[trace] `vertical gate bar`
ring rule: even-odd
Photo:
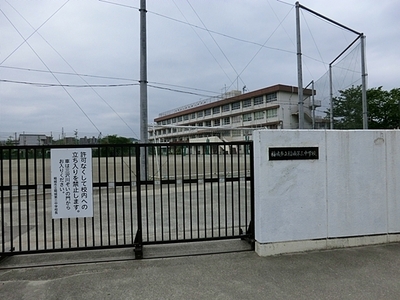
[[[46,217],[46,193],[45,186],[46,180],[45,182],[46,176],[46,160],[44,159],[42,159],[42,173],[43,193],[42,198],[43,196],[43,225],[44,249],[47,250],[47,236]],[[49,155],[51,156],[50,152]]]
[[[21,251],[22,236],[21,229],[21,159],[19,151],[18,150],[17,161],[17,169],[18,179],[17,183],[18,189],[18,231],[19,237],[18,235],[19,247],[19,251]],[[25,151],[25,157],[26,155],[26,149],[24,149]],[[27,177],[27,174],[24,175]]]
[[[157,146],[151,145],[152,153],[151,159],[152,165],[152,177],[153,181],[152,190],[153,200],[155,196],[155,185],[157,170],[154,168],[156,168],[157,160]],[[149,223],[150,214],[149,207],[149,197],[146,197],[145,205],[146,231],[146,240],[149,241],[150,232]]]
[[[160,147],[159,164],[159,185],[158,190],[159,188],[160,202],[162,206],[163,193],[162,192],[162,176],[163,172],[162,155],[162,146]],[[154,229],[154,241],[158,240],[157,239],[157,227],[156,208],[156,197],[154,192],[153,197],[153,217],[154,225],[153,223]],[[162,213],[161,211],[160,215],[160,217]]]
[[[231,221],[232,229],[232,233],[230,234],[234,235],[234,223],[235,225],[234,216],[235,209],[234,204],[234,163],[233,158],[234,152],[233,154],[234,145],[232,144],[231,146],[232,152],[230,156],[230,162],[231,180],[231,205],[232,223]],[[238,152],[237,149],[236,152]]]
[[[117,194],[117,179],[116,175],[117,171],[116,166],[117,147],[115,146],[113,146],[113,160],[114,186],[114,204],[115,230],[116,241],[116,245],[118,245],[118,210],[117,201],[118,203]]]
[[[122,211],[123,235],[123,244],[126,245],[126,230],[125,211],[125,184],[124,167],[124,155],[126,147],[127,146],[121,146],[121,169],[122,187]]]
[[[224,202],[225,214],[224,212],[225,220],[225,236],[229,235],[228,234],[228,219],[227,200],[227,176],[227,156],[226,158],[227,152],[231,153],[230,149],[231,149],[229,145],[228,148],[229,151],[226,151],[226,146],[227,148],[226,144],[224,147],[225,147],[223,159],[224,173]]]
[[[205,153],[206,155],[206,149],[204,145],[202,145],[202,149],[203,167],[203,197],[204,215],[204,237],[207,238],[207,208],[206,201],[207,203],[206,184],[206,158]]]
[[[240,231],[240,226],[242,225],[241,220],[241,171],[240,173],[241,169],[240,164],[242,160],[241,157],[241,152],[240,150],[242,145],[240,142],[237,147],[238,151],[237,152],[238,162],[237,166],[238,180],[238,190],[237,194],[238,200],[238,219],[239,233]]]
[[[171,200],[170,187],[170,182],[169,184],[170,176],[170,156],[169,154],[171,150],[172,152],[172,146],[167,146],[168,151],[167,152],[167,174],[166,178],[167,182],[167,201],[168,219],[168,223],[169,229],[168,227],[169,236],[169,240],[171,240],[171,228],[170,219],[171,221],[170,214],[170,210],[171,212],[170,205]],[[164,242],[164,221],[163,219],[161,223],[162,229],[162,239]],[[162,206],[162,211],[164,208],[164,206]]]
[[[27,209],[26,213],[27,217],[27,233],[26,231],[27,237],[27,244],[28,242],[27,249],[29,252],[30,248],[30,233],[29,228],[30,224],[29,213],[29,191],[30,193],[29,186],[29,177],[30,179],[29,172],[29,159],[26,159],[25,165],[27,177],[26,175],[26,184],[27,188],[26,193],[26,201]],[[22,243],[20,246],[21,250],[23,250]],[[34,159],[35,159],[34,155],[33,158]]]
[[[211,146],[209,145],[206,146],[209,147],[209,154],[210,178],[210,185],[211,211],[211,236],[214,237],[214,200],[213,202],[214,195],[214,191],[213,189],[214,183],[212,179],[213,179],[213,150]]]
[[[14,250],[13,239],[13,207],[12,203],[13,195],[13,188],[12,184],[13,182],[12,175],[13,171],[12,166],[12,152],[10,147],[9,152],[9,175],[10,195],[9,199],[10,203],[10,251],[12,251]],[[19,152],[18,148],[17,150],[17,154]]]
[[[34,162],[34,174],[35,194],[35,202],[34,206],[35,216],[35,243],[36,245],[35,250],[38,250],[38,204],[38,173],[37,159],[35,159]],[[41,148],[41,158],[44,159],[44,148],[45,147]],[[37,157],[39,156],[37,149],[35,147],[34,156]],[[42,183],[43,188],[44,190],[44,183]]]
[[[75,218],[76,236],[76,244],[79,249],[80,244],[79,231],[79,218]]]
[[[129,170],[129,189],[130,195],[129,197],[130,201],[129,205],[130,219],[131,235],[130,233],[131,238],[131,242],[129,243],[133,244],[134,242],[134,237],[133,218],[133,196],[132,177],[132,171],[133,173],[132,166],[132,151],[134,151],[134,148],[130,145],[128,146]]]
[[[2,188],[0,192],[1,198],[1,232],[2,242],[1,253],[5,253],[5,222],[4,203],[4,191]],[[4,184],[4,175],[5,175],[3,171],[4,169],[4,151],[6,150],[0,149],[0,176],[1,174],[0,181],[0,186],[2,187],[6,186]]]
[[[145,168],[145,184],[144,182],[145,188],[145,194],[144,198],[146,199],[146,203],[147,203],[149,196],[149,187],[148,189],[149,184],[148,181],[150,177],[149,177],[150,175],[148,170],[149,164],[149,156],[148,158],[149,152],[149,147],[148,145],[144,145],[145,161],[146,165]],[[143,232],[141,232],[142,238],[143,236]],[[141,217],[143,214],[143,212],[141,212]],[[147,218],[147,213],[146,215],[146,220]],[[144,220],[141,220],[142,224],[143,223],[142,221]],[[142,195],[141,195],[142,197],[144,196]],[[153,186],[154,188],[154,183]],[[142,199],[140,200],[142,201]],[[142,202],[140,203],[142,204]],[[142,205],[140,206],[142,207]],[[143,230],[143,227],[142,228]]]
[[[183,238],[186,239],[186,221],[185,214],[186,216],[185,209],[185,201],[186,203],[185,194],[185,188],[184,179],[185,175],[184,166],[184,157],[186,154],[186,150],[185,146],[181,145],[181,183],[182,203],[182,207],[183,215],[182,213],[183,234]]]
[[[143,244],[142,235],[142,222],[141,193],[141,152],[141,146],[140,144],[136,144],[136,150],[138,151],[135,151],[136,157],[136,179],[137,185],[136,183],[137,189],[137,226],[138,228],[135,239],[135,258],[142,258],[142,248]]]
[[[178,146],[174,145],[174,177],[175,183],[174,187],[175,199],[175,209],[176,229],[175,227],[176,233],[176,239],[179,239],[179,232],[178,228],[179,224],[178,219],[178,206],[177,187],[177,161],[176,163],[177,157],[177,147]],[[171,233],[171,228],[170,231]]]
[[[102,208],[102,189],[101,170],[102,172],[101,164],[102,152],[102,148],[100,145],[97,147],[98,151],[97,150],[98,158],[97,156],[98,163],[98,167],[97,165],[98,173],[97,175],[98,179],[98,189],[99,215],[99,219],[100,239],[100,246],[103,246],[103,227]]]
[[[190,145],[188,147],[188,161],[189,169],[188,167],[189,177],[189,203],[190,213],[189,217],[190,227],[190,238],[193,239],[193,218],[192,199],[192,149]]]
[[[244,214],[245,220],[244,222],[247,226],[248,224],[248,196],[249,198],[248,191],[248,185],[247,174],[249,170],[248,169],[248,162],[247,157],[248,153],[248,141],[245,145],[244,158],[244,174],[245,186],[244,184],[245,192],[244,190],[245,196],[244,194],[245,200],[245,216]]]
[[[107,243],[108,241],[107,245],[109,245],[111,244],[110,239],[111,239],[110,228],[110,212],[109,193],[109,161],[108,159],[110,148],[108,145],[105,146],[106,150],[106,160],[105,158],[106,164],[106,192],[107,210],[107,236],[108,238]]]
[[[220,200],[220,145],[217,145],[217,179],[218,177],[217,186],[217,192],[218,210],[218,236],[221,237],[221,217],[220,202],[221,198]]]
[[[249,229],[251,235],[250,238],[253,242],[252,243],[252,247],[253,251],[255,249],[255,245],[254,241],[255,237],[255,192],[254,187],[255,189],[254,166],[254,153],[253,142],[251,142],[250,153],[250,157],[251,187],[251,214],[251,218],[250,222]]]
[[[200,238],[200,218],[199,191],[199,169],[198,148],[198,144],[196,144],[195,149],[196,149],[195,153],[196,171],[196,191],[197,209],[196,207],[197,215],[197,238]]]

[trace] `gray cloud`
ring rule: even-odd
[[[168,1],[147,1],[148,47],[148,80],[151,85],[169,89],[148,87],[149,122],[161,112],[221,93],[225,88],[240,89],[245,85],[252,90],[279,83],[297,85],[295,33],[295,12],[293,7],[278,1],[229,1],[172,0]],[[67,1],[16,1],[2,1],[0,20],[0,62],[13,53],[0,67],[0,79],[32,83],[47,83],[71,85],[100,84],[104,85],[138,83],[139,77],[139,10],[139,1],[123,0],[111,0],[131,8],[94,0],[70,1],[43,25],[28,41],[34,51],[26,43],[16,49],[27,37],[34,31],[21,15],[36,29]],[[114,134],[133,137],[139,137],[139,89],[138,85],[119,87],[46,87],[18,83],[0,82],[0,139],[5,139],[14,132],[51,133],[57,138],[62,128],[71,136],[76,128],[80,135]],[[396,1],[385,0],[377,2],[372,0],[332,1],[303,0],[303,5],[367,35],[367,61],[370,87],[382,86],[386,89],[399,87],[398,50],[400,21],[396,15],[400,7]],[[356,36],[344,31],[302,11],[302,40],[304,59],[304,84],[323,76],[330,60],[336,57]],[[92,76],[61,75],[56,72],[79,73]],[[42,70],[46,72],[29,71],[15,68]],[[47,67],[55,74],[47,72]],[[203,30],[205,25],[210,32]]]

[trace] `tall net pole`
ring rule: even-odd
[[[297,48],[297,59],[298,81],[298,111],[299,129],[303,129],[304,127],[304,120],[303,99],[303,86],[302,69],[302,65],[301,40],[300,23],[300,19],[299,12],[300,6],[299,2],[296,2],[296,26]]]
[[[362,82],[362,100],[363,120],[363,129],[368,129],[368,118],[367,101],[367,97],[366,93],[367,87],[367,82],[366,78],[367,76],[366,72],[365,55],[365,35],[361,33],[361,62]]]

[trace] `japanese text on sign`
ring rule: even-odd
[[[275,147],[273,148],[269,148],[269,160],[306,160],[319,159],[319,151],[318,147]]]
[[[93,217],[92,180],[92,157],[90,148],[80,148],[76,149],[51,149],[51,165],[52,187],[52,218],[58,218]]]

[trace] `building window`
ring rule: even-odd
[[[222,112],[226,112],[230,111],[230,107],[229,104],[225,104],[227,105],[223,105],[222,108]]]
[[[254,100],[254,105],[259,105],[264,103],[264,101],[263,96],[258,96],[260,97],[255,97]]]
[[[211,115],[211,109],[207,109],[204,111],[204,115],[207,116]]]
[[[167,123],[167,121],[165,119],[163,122],[162,120],[162,125],[166,125]]]
[[[247,99],[249,100],[244,100],[242,106],[243,104],[243,108],[251,107],[251,99]]]
[[[230,123],[230,118],[228,117],[224,118],[223,119],[223,125],[229,125]]]
[[[269,102],[277,101],[277,94],[275,93],[270,94],[266,95],[266,100],[267,104]]]
[[[189,115],[184,115],[183,118],[184,122],[185,121],[189,120]]]
[[[182,116],[180,116],[177,118],[178,122],[181,122],[182,120]]]
[[[240,123],[241,121],[241,116],[239,115],[237,116],[233,116],[232,119],[232,123]]]
[[[197,117],[200,118],[198,117],[203,117],[203,111],[199,111],[198,113],[197,111]]]
[[[197,126],[203,127],[201,126],[203,126],[203,122],[199,122],[198,124],[197,122]]]
[[[214,119],[214,126],[220,126],[220,119],[216,119],[215,121]]]
[[[217,114],[220,113],[220,106],[216,106],[218,107],[214,107],[213,110],[213,114]]]
[[[255,112],[254,115],[254,120],[257,120],[264,119],[264,111],[257,111],[259,112]]]
[[[211,121],[205,121],[205,126],[207,127],[211,127]]]
[[[220,135],[225,136],[230,136],[231,135],[230,132],[231,131],[226,130],[222,131],[222,134]]]
[[[172,123],[176,123],[177,118],[176,120],[176,118],[172,118]]]
[[[195,119],[196,118],[196,114],[194,113],[191,114],[191,119]]]
[[[167,124],[171,124],[171,119],[168,119],[167,122]]]
[[[253,121],[252,120],[252,114],[250,113],[246,113],[248,114],[243,114],[243,122]]]
[[[277,109],[271,109],[267,110],[267,118],[272,118],[277,117]]]
[[[232,136],[235,137],[241,136],[241,131],[239,130],[233,130],[232,132]]]
[[[232,103],[231,106],[232,108],[230,109],[235,110],[240,109],[240,102],[238,101],[239,102]]]

